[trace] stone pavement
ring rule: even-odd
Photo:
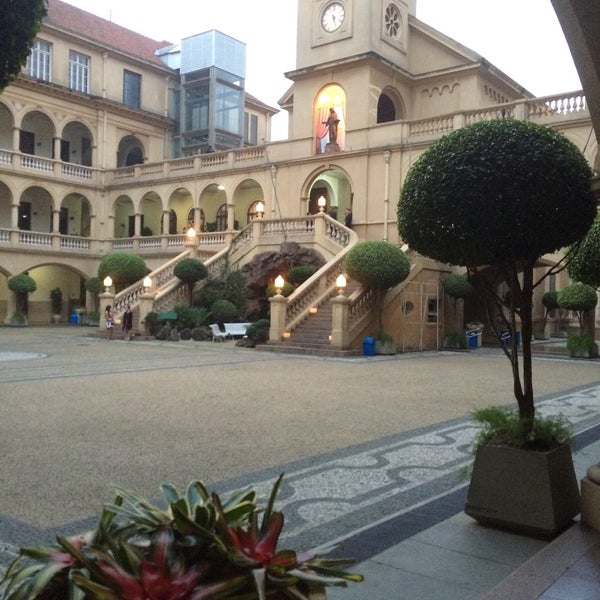
[[[467,415],[482,405],[512,403],[508,363],[496,349],[480,349],[467,353],[431,353],[345,359],[327,359],[272,355],[215,343],[104,340],[88,336],[84,327],[0,329],[0,450],[4,459],[0,467],[0,571],[20,544],[83,530],[92,524],[102,502],[111,500],[113,483],[156,497],[159,482],[169,481],[181,487],[195,477],[222,493],[251,484],[266,495],[278,473],[286,472],[277,507],[287,515],[282,544],[301,549],[343,542],[343,555],[354,556],[367,581],[328,593],[331,598],[368,598],[457,599],[480,598],[547,547],[547,543],[483,528],[462,513],[474,428]],[[554,357],[539,357],[534,360],[540,412],[566,415],[577,434],[576,466],[580,474],[600,457],[600,375],[597,361],[575,361]]]

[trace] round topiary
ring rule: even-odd
[[[173,271],[174,275],[184,283],[185,283],[188,288],[188,294],[189,306],[192,302],[193,290],[195,283],[207,277],[209,273],[207,268],[202,261],[194,258],[185,258],[176,264]]]
[[[223,323],[238,318],[239,313],[237,307],[231,302],[225,299],[221,299],[216,301],[211,305],[210,310],[213,319],[219,323]]]
[[[410,263],[405,253],[398,247],[386,241],[368,241],[357,244],[349,251],[344,260],[344,271],[354,280],[364,284],[371,289],[380,290],[386,290],[396,285],[405,279],[410,271]]]
[[[98,278],[103,281],[106,276],[110,276],[117,291],[125,288],[143,278],[149,271],[143,259],[135,254],[127,252],[113,252],[105,257],[101,262],[98,268]]]
[[[456,300],[464,299],[470,296],[474,292],[473,287],[466,277],[464,275],[456,273],[452,273],[442,280],[442,285],[445,293],[452,298]]]
[[[17,312],[22,313],[26,313],[27,299],[27,295],[33,292],[37,289],[37,285],[34,279],[26,273],[22,273],[10,277],[7,281],[7,287],[17,295]]]
[[[576,246],[571,249],[572,255],[567,267],[568,273],[573,280],[587,284],[597,289],[600,288],[600,212],[596,217],[591,227],[584,238]]]

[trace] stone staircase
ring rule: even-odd
[[[349,357],[362,355],[362,350],[349,348],[345,349],[331,348],[330,337],[332,322],[332,306],[329,301],[325,301],[311,313],[291,332],[289,337],[279,341],[271,341],[257,346],[256,350],[271,352],[332,357]],[[350,295],[354,291],[359,288],[359,284],[349,281],[346,290],[346,295]],[[331,297],[337,294],[333,291]]]

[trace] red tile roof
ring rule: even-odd
[[[49,0],[47,17],[43,20],[45,24],[68,31],[76,35],[98,43],[103,46],[122,52],[128,55],[166,67],[154,53],[158,49],[170,45],[171,42],[154,40],[59,0]]]

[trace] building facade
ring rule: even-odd
[[[50,14],[38,36],[26,73],[0,95],[0,319],[10,318],[8,277],[26,270],[35,278],[39,289],[30,297],[30,323],[50,322],[49,290],[59,283],[69,300],[66,311],[86,303],[83,282],[96,274],[100,259],[113,249],[137,252],[153,269],[178,255],[185,248],[184,230],[191,226],[199,233],[199,247],[215,252],[228,244],[237,231],[254,221],[260,201],[264,207],[264,220],[293,220],[323,210],[342,223],[347,208],[352,210],[354,231],[360,240],[381,239],[400,245],[396,223],[396,207],[405,175],[416,159],[434,140],[455,129],[483,119],[512,118],[531,120],[559,129],[580,148],[592,166],[598,163],[597,142],[582,91],[538,99],[479,55],[416,19],[416,0],[299,0],[296,67],[285,74],[292,83],[279,102],[289,114],[289,135],[286,141],[269,142],[271,109],[245,93],[242,112],[238,92],[246,86],[235,58],[215,65],[200,61],[185,72],[176,61],[178,46],[149,40],[93,16],[93,31],[71,21],[88,15],[56,0],[59,11]],[[227,79],[222,99],[238,129],[237,137],[220,136],[224,128],[210,128],[211,97],[201,90],[216,90]],[[417,313],[430,316],[440,300],[439,269],[431,268],[419,300],[427,308]],[[440,322],[424,317],[430,340],[440,338]],[[332,108],[337,118],[335,137],[326,123]],[[228,139],[229,149],[218,146]],[[194,47],[206,42],[193,39]]]

